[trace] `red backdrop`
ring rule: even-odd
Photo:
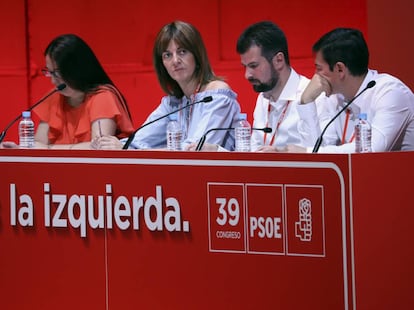
[[[408,54],[413,43],[383,44],[382,30],[375,26],[381,24],[382,28],[399,27],[398,14],[412,4],[396,5],[393,9],[387,8],[387,12],[393,13],[392,22],[380,23],[380,16],[385,10],[385,0],[371,1],[348,0],[334,3],[328,0],[321,0],[315,3],[298,0],[256,0],[253,10],[251,4],[233,0],[220,0],[197,2],[185,0],[173,3],[165,0],[150,2],[136,2],[127,0],[109,1],[76,0],[57,3],[51,0],[20,0],[0,4],[0,24],[3,30],[1,35],[0,80],[3,110],[0,114],[0,129],[4,128],[12,119],[51,89],[50,81],[42,76],[39,69],[44,66],[43,50],[51,39],[62,33],[77,33],[89,43],[119,88],[124,92],[133,114],[135,126],[140,125],[159,102],[163,92],[159,86],[152,67],[151,52],[155,35],[164,24],[176,19],[184,20],[194,24],[200,31],[208,49],[210,60],[217,74],[226,78],[237,94],[241,105],[251,121],[256,95],[244,77],[244,72],[235,49],[235,43],[242,30],[251,23],[265,19],[273,20],[283,28],[288,38],[292,64],[298,72],[310,77],[313,72],[312,45],[319,36],[332,28],[340,26],[357,27],[363,31],[374,48],[371,52],[375,67],[381,71],[382,60],[403,48]],[[393,57],[392,63],[404,61],[404,66],[391,66],[384,62],[384,68],[389,69],[395,74],[407,77],[406,84],[413,86],[413,77],[405,73],[410,71],[406,62],[398,57]],[[17,136],[17,126],[12,126],[5,140],[15,140]],[[403,32],[397,32],[393,42],[403,39]],[[403,21],[406,28],[408,21]]]

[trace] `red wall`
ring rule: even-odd
[[[29,96],[28,91],[27,74],[25,37],[26,39],[25,26],[25,13],[23,1],[8,2],[4,1],[0,1],[0,25],[1,29],[0,42],[0,90],[2,97],[0,102],[1,106],[0,119],[0,130],[2,131],[5,126],[20,113],[27,105]],[[17,127],[12,127],[10,130],[11,135],[7,137],[17,136],[15,132]]]
[[[0,129],[4,128],[8,122],[46,93],[52,87],[47,78],[41,76],[39,69],[44,66],[43,51],[49,41],[59,34],[71,32],[80,35],[89,43],[115,82],[124,93],[132,110],[135,126],[141,124],[152,109],[158,104],[163,93],[153,72],[151,57],[152,47],[155,35],[164,24],[176,19],[184,20],[194,24],[200,31],[208,49],[210,60],[216,73],[225,77],[232,87],[238,93],[240,104],[251,120],[256,96],[248,83],[244,78],[244,72],[235,49],[235,43],[242,30],[251,23],[265,19],[273,20],[285,30],[289,42],[291,61],[297,71],[310,77],[313,72],[313,63],[311,47],[315,40],[326,31],[339,26],[359,27],[369,38],[375,36],[367,27],[367,10],[365,1],[353,0],[335,2],[328,0],[320,0],[317,5],[299,0],[256,0],[254,4],[236,0],[181,1],[173,2],[165,0],[150,2],[124,0],[110,1],[75,0],[59,2],[48,0],[19,0],[0,5],[0,24],[3,30],[0,38],[2,46],[0,61],[0,83],[3,96],[0,118]],[[6,140],[16,139],[17,126],[12,126]],[[397,48],[386,44],[383,53]],[[30,79],[26,78],[29,71]],[[30,70],[27,65],[30,60]]]
[[[367,0],[368,15],[367,15],[370,50],[371,66],[379,71],[389,73],[395,75],[403,81],[414,91],[414,77],[413,73],[414,69],[413,57],[414,49],[413,30],[414,32],[414,20],[413,16],[414,4],[413,0],[394,0],[391,5],[390,0]]]

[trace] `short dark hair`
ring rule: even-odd
[[[366,74],[368,71],[369,53],[367,45],[362,33],[359,30],[350,28],[337,28],[322,36],[314,45],[312,49],[314,53],[321,52],[323,58],[328,64],[331,71],[333,70],[334,66],[337,62],[343,62],[351,74],[355,76],[360,76]]]
[[[239,54],[244,54],[251,46],[256,45],[261,48],[262,56],[266,58],[270,63],[272,59],[278,52],[282,52],[284,55],[286,64],[290,65],[287,40],[285,35],[283,31],[274,23],[270,21],[263,21],[251,25],[245,29],[238,39],[236,49]]]

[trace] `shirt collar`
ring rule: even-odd
[[[279,100],[287,101],[291,100],[295,100],[297,91],[300,81],[300,77],[298,73],[292,68],[291,67],[291,71],[288,80],[279,97]]]
[[[300,77],[296,71],[292,68],[288,79],[279,97],[276,101],[269,100],[270,105],[277,111],[283,108],[283,104],[290,101],[294,101],[296,98],[299,85],[300,81]]]
[[[377,71],[375,70],[368,70],[367,74],[360,86],[356,94],[358,94],[365,89],[369,82],[376,79]],[[360,104],[358,104],[358,99],[360,99],[361,100],[363,96],[363,93],[360,97],[353,102],[351,104],[349,108],[350,109],[352,113],[354,118],[358,117],[359,114],[361,109],[360,108]]]

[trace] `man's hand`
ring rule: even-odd
[[[325,92],[326,96],[330,96],[332,93],[332,89],[330,84],[329,81],[322,76],[318,74],[315,74],[308,85],[305,89],[301,97],[301,104],[305,104],[307,103],[314,102],[319,95],[323,92]]]

